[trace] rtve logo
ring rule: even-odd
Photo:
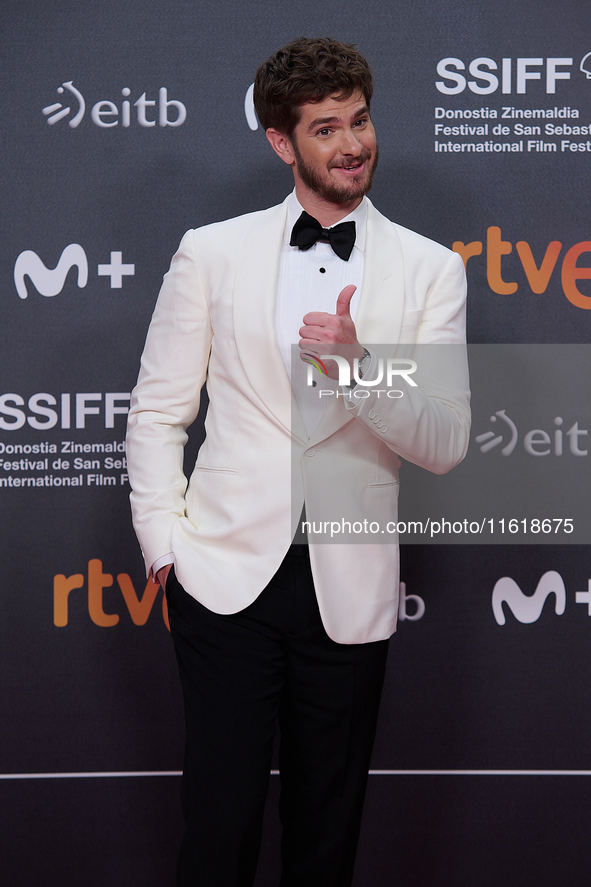
[[[40,294],[46,297],[52,297],[62,292],[68,274],[71,268],[77,268],[77,283],[79,288],[85,288],[88,280],[88,262],[86,253],[81,245],[74,243],[68,245],[62,252],[55,268],[47,268],[37,253],[31,250],[25,250],[18,255],[14,267],[14,282],[19,297],[24,300],[29,296],[25,278],[28,277]],[[135,263],[123,263],[121,251],[110,251],[110,263],[97,265],[97,275],[110,277],[110,288],[121,288],[124,276],[135,276]]]
[[[568,451],[575,456],[588,456],[588,450],[582,448],[579,444],[580,438],[588,436],[588,430],[580,429],[577,421],[564,433],[561,427],[565,421],[558,415],[554,420],[555,428],[552,435],[543,429],[532,429],[523,436],[523,445],[526,452],[532,456],[545,456],[549,455],[562,456],[566,449],[564,435],[568,438]],[[482,453],[486,453],[503,443],[500,453],[504,456],[508,456],[515,450],[519,437],[518,428],[511,418],[507,415],[505,410],[498,410],[490,418],[491,423],[495,423],[495,431],[491,430],[480,434],[475,437],[475,442],[479,444]]]
[[[90,618],[95,625],[102,627],[113,627],[121,621],[118,613],[105,612],[103,594],[104,589],[114,586],[114,576],[103,572],[103,565],[101,559],[91,559],[88,563],[86,578],[82,573],[66,576],[62,574],[55,575],[53,580],[54,626],[63,627],[68,625],[70,606],[80,606],[81,600],[85,598]],[[133,623],[138,626],[145,625],[152,611],[160,586],[148,579],[141,598],[137,593],[130,576],[126,573],[118,573],[117,583],[125,605]],[[169,624],[166,598],[163,593],[161,611],[163,621],[169,630]],[[86,589],[80,593],[78,589],[84,589],[86,579]]]
[[[474,241],[467,243],[456,241],[452,244],[452,249],[461,255],[467,269],[469,259],[481,256],[486,245],[486,270],[488,284],[493,292],[502,295],[510,295],[518,291],[519,285],[517,281],[507,281],[502,276],[502,259],[513,252],[513,243],[502,239],[501,227],[491,225],[487,229],[486,244],[482,241]],[[543,256],[534,257],[530,244],[526,241],[522,240],[516,242],[516,250],[531,291],[536,294],[542,294],[546,291],[562,251],[563,243],[556,240],[549,243]],[[591,309],[591,296],[584,293],[577,286],[578,279],[591,279],[591,267],[578,265],[579,258],[585,253],[591,253],[591,241],[581,241],[568,248],[562,259],[561,272],[561,282],[564,295],[575,306],[582,309]]]
[[[500,626],[505,625],[506,621],[503,607],[504,603],[521,624],[530,624],[535,622],[540,618],[545,602],[550,595],[554,595],[554,611],[558,616],[563,615],[566,609],[566,591],[563,579],[557,571],[549,571],[544,573],[539,581],[535,591],[532,595],[527,595],[522,592],[518,584],[510,577],[503,577],[495,584],[492,595],[492,609],[496,621]],[[576,591],[576,604],[587,604],[588,613],[591,617],[591,579],[589,579],[587,591]]]
[[[468,64],[468,72],[472,79],[468,79],[462,72],[466,70],[466,65],[463,60],[455,57],[446,57],[437,62],[437,74],[444,79],[434,82],[438,91],[446,95],[455,95],[463,93],[466,88],[478,95],[488,95],[496,92],[500,86],[502,94],[511,94],[514,90],[518,94],[527,94],[529,82],[540,81],[544,82],[546,94],[555,95],[558,82],[571,79],[571,71],[567,69],[573,66],[574,61],[573,57],[521,57],[514,60],[510,58],[503,58],[500,65],[491,57],[477,57]],[[585,75],[587,79],[591,79],[591,53],[587,53],[581,61],[579,68]],[[494,74],[497,70],[501,76]]]
[[[149,99],[145,91],[132,104],[136,110],[134,116],[131,102],[128,98],[131,94],[130,87],[123,87],[120,94],[125,98],[120,103],[120,108],[113,100],[101,99],[91,106],[90,115],[92,122],[102,129],[120,126],[127,128],[136,122],[142,128],[163,127],[178,127],[184,123],[187,115],[186,106],[180,100],[168,99],[167,87],[160,87],[158,91],[158,99]],[[73,80],[63,82],[56,90],[59,95],[74,101],[72,105],[67,105],[57,102],[42,108],[47,124],[52,125],[69,116],[68,124],[70,128],[77,128],[85,115],[86,103],[83,95],[73,84]],[[169,108],[175,116],[169,117]]]
[[[88,563],[87,578],[81,573],[71,575],[55,574],[53,583],[54,623],[58,628],[68,626],[70,598],[71,592],[84,588],[85,578],[87,579],[86,593],[88,612],[93,623],[102,627],[112,627],[120,623],[120,615],[116,613],[106,613],[104,607],[103,590],[114,586],[113,575],[103,572],[103,565],[101,559],[91,559]],[[125,573],[118,573],[117,582],[132,621],[136,625],[141,626],[145,625],[151,613],[160,587],[148,578],[142,597],[137,594],[130,576]],[[425,613],[425,603],[420,596],[406,593],[406,583],[400,582],[399,620],[419,621]],[[162,598],[162,617],[166,627],[170,630],[166,597],[163,593]],[[412,612],[407,607],[407,602],[412,602]],[[74,598],[81,598],[78,593]]]

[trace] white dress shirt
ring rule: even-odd
[[[280,263],[275,315],[275,329],[276,337],[308,435],[312,435],[331,397],[318,398],[318,388],[312,389],[306,385],[308,365],[300,359],[297,344],[300,338],[299,330],[303,325],[303,317],[310,312],[323,312],[336,315],[336,304],[339,293],[351,283],[357,287],[350,304],[351,317],[355,323],[360,297],[363,277],[367,210],[365,197],[355,210],[339,222],[354,221],[356,225],[356,241],[349,259],[345,261],[336,255],[328,242],[318,242],[307,251],[289,245],[293,227],[303,210],[294,192],[289,197]],[[323,388],[335,388],[335,383],[323,377],[321,384]]]

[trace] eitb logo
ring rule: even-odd
[[[184,103],[176,99],[169,99],[167,87],[160,87],[155,98],[150,98],[145,90],[135,101],[131,100],[132,90],[126,86],[121,89],[122,99],[101,99],[93,104],[90,111],[90,117],[93,124],[102,129],[108,129],[121,126],[126,129],[135,124],[143,128],[164,127],[179,127],[186,121],[187,113]],[[84,118],[86,110],[86,99],[71,79],[62,83],[56,91],[62,100],[46,106],[41,111],[50,127],[69,117],[68,126],[73,129],[78,127]]]

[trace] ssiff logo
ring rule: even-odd
[[[135,122],[143,128],[155,128],[157,120],[160,127],[179,127],[185,122],[187,114],[186,107],[183,102],[173,99],[169,100],[166,86],[158,89],[158,100],[148,98],[145,91],[132,105],[136,109]],[[90,116],[93,123],[100,128],[111,128],[120,125],[125,128],[131,127],[133,113],[130,98],[131,90],[128,86],[120,90],[123,97],[119,107],[113,100],[100,100],[92,106]],[[41,110],[47,123],[52,126],[72,114],[68,122],[69,128],[77,128],[85,115],[86,103],[83,95],[70,80],[64,82],[56,90],[59,96],[71,95],[77,103],[75,109],[58,101],[45,107]],[[169,118],[169,109],[172,109],[173,117]],[[158,105],[158,112],[156,121],[156,105]]]
[[[580,68],[581,72],[585,73],[586,79],[591,80],[591,52],[588,52],[582,59],[580,64]]]
[[[55,268],[51,269],[46,266],[36,252],[27,249],[18,255],[14,268],[14,282],[19,297],[24,300],[29,296],[25,278],[28,277],[40,294],[46,297],[53,297],[62,291],[68,274],[71,268],[77,268],[77,283],[79,288],[85,288],[88,280],[88,262],[86,253],[82,246],[76,243],[71,243],[63,250]],[[123,276],[135,276],[135,263],[123,263],[121,251],[110,251],[110,263],[97,265],[97,276],[110,276],[110,288],[122,288]]]
[[[442,79],[434,83],[439,92],[449,96],[463,93],[466,88],[478,95],[489,95],[496,92],[500,86],[502,94],[510,94],[515,90],[517,94],[527,94],[529,85],[538,81],[547,95],[556,94],[558,81],[571,81],[571,71],[574,61],[574,57],[534,57],[502,58],[499,63],[493,58],[480,56],[471,60],[467,67],[463,60],[455,57],[448,57],[439,60],[436,67],[437,73]],[[586,75],[587,79],[591,79],[591,53],[587,53],[581,60],[579,69]],[[469,78],[460,72],[466,71],[466,66],[469,73]]]

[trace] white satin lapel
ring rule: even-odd
[[[370,348],[374,344],[395,344],[399,341],[404,309],[404,265],[402,247],[395,227],[368,201],[368,209],[363,282],[360,302],[356,320],[357,337],[360,342]],[[310,440],[310,444],[315,444],[335,433],[353,417],[335,397],[323,416]]]
[[[395,344],[399,341],[404,309],[404,262],[401,244],[394,225],[387,219],[369,202],[368,211],[363,288],[356,323],[358,340],[369,347],[373,344]]]
[[[293,400],[291,385],[276,339],[275,330],[275,311],[280,257],[286,216],[286,202],[272,208],[258,218],[244,239],[237,267],[233,304],[235,340],[243,372],[263,404],[289,432],[307,442],[307,437],[299,411]]]

